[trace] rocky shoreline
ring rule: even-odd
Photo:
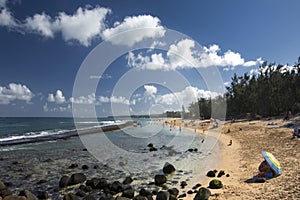
[[[109,166],[101,163],[89,154],[89,152],[82,145],[82,148],[78,148],[49,151],[34,151],[30,150],[24,151],[19,150],[15,151],[2,152],[0,158],[1,162],[0,175],[0,199],[80,199],[125,200],[131,199],[140,200],[146,200],[159,199],[163,200],[174,199],[182,199],[189,195],[199,196],[198,192],[202,190],[201,195],[210,193],[207,189],[201,188],[201,183],[191,185],[189,181],[194,175],[192,171],[185,171],[177,168],[170,163],[166,163],[163,169],[157,171],[149,172],[132,173],[114,169],[114,166]],[[155,151],[150,143],[148,146],[149,152]],[[187,149],[187,153],[194,153]]]

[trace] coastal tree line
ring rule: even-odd
[[[197,102],[191,103],[188,108],[188,113],[182,108],[182,116],[185,118],[210,118],[212,113],[211,110],[213,104],[215,114],[218,110],[218,106],[224,106],[225,101],[227,105],[227,111],[226,118],[242,118],[247,115],[253,118],[258,117],[279,116],[284,114],[285,112],[290,111],[293,113],[300,113],[300,56],[298,62],[292,66],[288,67],[284,65],[264,62],[259,68],[259,73],[256,75],[250,75],[247,73],[241,76],[234,74],[230,85],[226,87],[227,92],[223,96],[219,96],[213,99],[199,98]]]

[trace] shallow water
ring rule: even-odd
[[[65,174],[69,166],[74,163],[78,164],[78,168],[72,170],[72,172],[84,172],[88,178],[97,177],[103,177],[109,180],[122,180],[126,176],[131,175],[135,180],[133,184],[136,188],[143,187],[153,181],[153,177],[157,174],[162,173],[162,169],[165,163],[168,162],[174,165],[177,171],[174,175],[169,177],[169,184],[179,187],[179,181],[189,181],[191,188],[194,183],[202,181],[205,177],[207,171],[217,166],[219,158],[217,139],[213,137],[203,137],[185,129],[180,130],[177,128],[166,126],[149,121],[142,121],[141,126],[133,127],[128,127],[124,129],[110,132],[90,134],[72,138],[65,140],[60,140],[34,143],[1,147],[0,158],[0,180],[7,182],[13,182],[14,186],[13,191],[18,191],[22,189],[41,190],[48,190],[54,199],[60,194],[57,192],[59,179]],[[158,150],[150,152],[147,144],[152,143]],[[38,185],[37,182],[42,179],[48,180],[44,185]],[[89,166],[89,170],[82,171],[81,167],[83,165]],[[197,151],[189,152],[188,149],[197,149]],[[17,161],[19,164],[13,164]],[[93,168],[98,165],[96,169]]]

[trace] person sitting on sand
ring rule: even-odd
[[[298,127],[295,127],[293,132],[293,136],[292,139],[296,138],[300,138],[299,130]]]
[[[258,168],[259,172],[259,174],[253,177],[253,181],[256,182],[265,182],[267,178],[268,179],[273,178],[275,174],[271,167],[269,165],[265,159],[263,162],[262,161]]]

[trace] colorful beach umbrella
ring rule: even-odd
[[[272,153],[266,151],[262,151],[262,154],[265,159],[269,165],[276,174],[277,175],[281,175],[282,173],[282,172],[279,161],[276,159]]]

